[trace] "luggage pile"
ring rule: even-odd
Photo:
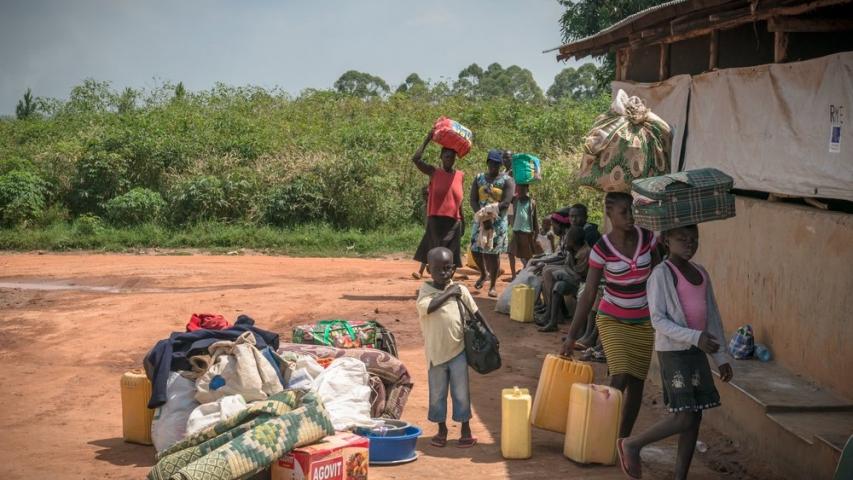
[[[614,98],[609,111],[596,119],[592,128],[586,135],[578,180],[580,185],[606,192],[630,192],[632,180],[670,173],[670,158],[672,138],[671,129],[667,123],[646,107],[639,97],[629,97],[621,88]]]
[[[504,389],[502,393],[502,422],[501,451],[504,458],[531,458],[531,426],[565,434],[563,450],[565,457],[579,463],[596,463],[610,465],[616,462],[616,445],[622,405],[622,395],[620,391],[611,387],[592,384],[594,379],[591,367],[587,364],[556,355],[548,354],[544,361],[535,395],[532,399],[526,389]]]
[[[257,328],[252,318],[241,314],[233,325],[217,314],[193,314],[185,332],[175,332],[155,345],[144,358],[144,368],[125,373],[121,379],[123,434],[125,441],[155,446],[157,462],[147,476],[152,480],[175,478],[226,480],[251,477],[276,465],[278,478],[318,478],[313,468],[335,468],[348,474],[340,478],[367,479],[369,437],[357,437],[349,432],[382,427],[387,419],[399,419],[413,385],[404,364],[398,360],[393,334],[376,322],[327,321],[294,329],[301,341],[326,345],[280,344],[278,334]],[[312,461],[295,466],[293,462],[307,452]],[[297,444],[307,448],[295,451]],[[336,348],[340,345],[357,348]]]
[[[634,218],[637,225],[655,231],[664,231],[684,226],[725,219],[735,216],[734,196],[730,192],[733,186],[733,179],[721,171],[711,168],[703,168],[649,178],[634,180],[632,187],[632,195],[634,199]]]

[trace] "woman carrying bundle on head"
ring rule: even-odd
[[[619,439],[630,435],[641,405],[644,383],[650,364],[654,343],[654,331],[650,322],[650,314],[646,292],[646,282],[652,270],[661,261],[656,249],[657,240],[653,232],[634,225],[631,194],[610,191],[605,198],[605,212],[612,224],[612,231],[597,241],[590,254],[585,288],[578,301],[569,333],[563,345],[562,355],[572,356],[576,340],[580,332],[584,331],[597,292],[595,287],[603,277],[605,281],[604,294],[598,308],[596,321],[611,377],[611,386],[624,392],[624,399],[619,434]]]
[[[464,172],[454,169],[457,154],[452,148],[442,147],[440,155],[441,166],[437,168],[423,161],[422,157],[426,147],[433,138],[435,130],[431,129],[423,142],[411,159],[419,170],[430,177],[428,188],[426,230],[413,259],[423,264],[428,264],[428,252],[437,247],[444,247],[450,250],[453,256],[453,263],[457,268],[462,266],[460,247],[461,238],[464,232],[464,221],[462,209]]]

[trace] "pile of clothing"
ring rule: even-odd
[[[220,316],[213,314],[193,314],[185,332],[176,332],[157,342],[144,359],[145,372],[151,383],[151,394],[147,407],[155,409],[150,438],[157,451],[157,461],[148,478],[222,479],[243,478],[263,470],[295,446],[312,444],[336,431],[375,427],[380,422],[374,418],[399,418],[412,386],[407,370],[398,359],[383,351],[372,349],[343,349],[310,345],[280,344],[278,334],[256,327],[253,318],[241,314],[232,326]]]

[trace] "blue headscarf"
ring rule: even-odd
[[[492,149],[488,152],[487,161],[492,162],[503,164],[503,151],[496,149]]]

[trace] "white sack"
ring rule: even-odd
[[[247,402],[265,400],[268,396],[282,391],[283,387],[274,368],[255,346],[255,338],[253,332],[245,332],[235,341],[220,341],[212,344],[208,349],[211,355],[211,364],[208,370],[196,380],[196,400],[200,403],[211,403],[227,395],[241,394]]]
[[[240,412],[246,408],[247,404],[240,394],[225,396],[214,402],[203,404],[196,407],[190,414],[186,426],[186,434],[191,435],[206,428],[230,417]]]
[[[351,429],[355,427],[374,427],[377,423],[371,419],[371,411],[370,398],[371,390],[368,385],[368,375],[365,363],[355,358],[343,357],[334,360],[314,381],[315,391],[322,400],[325,406],[335,430],[339,431]]]
[[[151,428],[153,446],[159,452],[165,450],[186,437],[187,420],[191,413],[199,404],[195,399],[196,387],[193,381],[183,377],[178,372],[171,372],[167,381],[166,389],[167,399],[166,403],[155,410]]]

